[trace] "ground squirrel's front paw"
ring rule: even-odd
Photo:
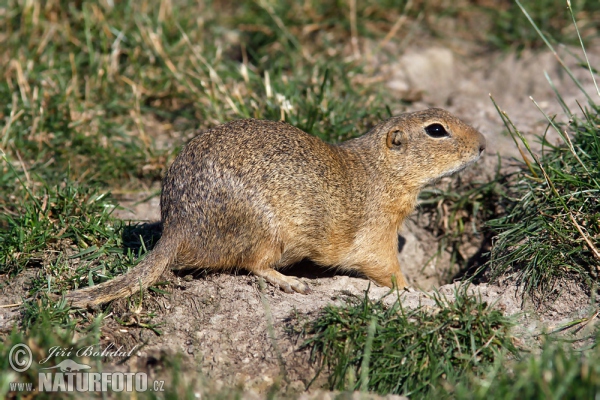
[[[378,270],[376,274],[367,274],[367,277],[379,285],[400,290],[402,290],[410,286],[401,272],[399,266],[395,266],[394,268],[390,268],[386,271],[387,270]]]
[[[409,287],[408,283],[404,277],[401,273],[392,275],[390,280],[392,284],[392,287],[396,287],[401,290],[404,289],[408,289]]]

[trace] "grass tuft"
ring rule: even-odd
[[[600,353],[597,346],[575,350],[559,341],[548,339],[544,343],[539,354],[525,357],[517,361],[499,360],[481,377],[468,376],[458,385],[449,389],[452,398],[461,399],[530,399],[534,400],[559,399],[586,399],[597,398],[600,394]]]
[[[0,274],[13,277],[27,267],[40,269],[29,283],[30,294],[41,293],[58,293],[99,283],[125,272],[137,263],[137,258],[152,246],[153,237],[141,237],[136,225],[128,225],[112,216],[115,206],[109,192],[101,192],[90,186],[80,186],[70,180],[54,187],[45,185],[32,191],[21,187],[22,202],[0,218],[0,266]]]
[[[309,348],[320,369],[327,371],[329,388],[333,390],[353,390],[366,389],[382,394],[392,393],[418,397],[425,397],[432,394],[437,386],[446,381],[453,382],[467,372],[477,373],[493,363],[502,351],[506,351],[517,354],[508,332],[513,323],[499,312],[477,298],[467,295],[464,288],[457,291],[455,301],[450,301],[440,294],[436,294],[432,297],[436,304],[434,308],[420,307],[413,310],[404,309],[399,301],[388,307],[381,301],[371,301],[366,294],[362,299],[350,299],[345,306],[328,306],[310,325],[309,333],[313,335],[302,345]]]
[[[597,109],[589,109],[584,119],[572,119],[568,126],[561,126],[566,138],[572,135],[571,146],[553,144],[541,137],[544,152],[520,174],[512,188],[517,195],[517,200],[509,208],[505,216],[489,221],[488,225],[499,233],[493,250],[491,263],[495,275],[504,274],[510,269],[516,269],[520,283],[529,291],[536,289],[547,292],[558,277],[579,277],[590,286],[598,277],[597,265],[600,260],[597,250],[600,236],[600,210],[599,193],[600,167],[598,163],[600,152],[599,130],[600,116]]]
[[[515,126],[507,115],[493,102],[523,157],[523,168],[511,186],[515,198],[508,207],[505,215],[490,221],[487,225],[498,232],[497,240],[492,250],[490,264],[494,277],[515,271],[516,278],[529,294],[539,294],[542,299],[550,293],[558,279],[567,277],[584,282],[590,289],[597,282],[600,259],[600,206],[599,196],[600,190],[600,138],[600,108],[585,91],[580,83],[559,56],[559,61],[576,85],[582,90],[589,102],[587,107],[581,109],[581,116],[576,115],[569,110],[560,94],[555,92],[569,119],[568,123],[558,123],[555,118],[544,114],[548,122],[548,130],[553,130],[560,138],[557,143],[549,142],[546,134],[538,137],[541,145],[541,155],[534,153],[528,141]],[[540,36],[553,52],[553,47],[523,7],[518,3]],[[593,77],[594,70],[587,65]]]

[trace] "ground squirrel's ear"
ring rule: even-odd
[[[388,132],[387,137],[386,143],[388,148],[396,147],[401,145],[402,141],[403,132],[399,129],[397,128],[393,128]]]

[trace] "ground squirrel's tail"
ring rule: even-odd
[[[102,304],[112,300],[129,296],[141,290],[146,288],[155,282],[166,269],[176,255],[176,241],[163,237],[156,245],[154,249],[135,268],[123,275],[95,286],[82,289],[67,293],[64,297],[70,305],[74,307],[84,307]]]

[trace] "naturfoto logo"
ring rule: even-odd
[[[140,372],[136,373],[126,372],[92,372],[90,365],[80,363],[68,358],[53,365],[41,368],[38,377],[37,388],[30,382],[10,382],[10,390],[16,392],[105,392],[109,391],[116,392],[143,392],[148,390],[162,392],[164,381],[154,380],[149,387],[147,374]],[[40,366],[58,357],[82,356],[115,357],[129,357],[135,348],[126,353],[121,347],[116,348],[111,344],[103,349],[96,345],[78,349],[72,348],[53,347],[49,349],[49,356],[39,361]],[[30,368],[33,362],[32,352],[26,344],[17,344],[11,348],[9,355],[9,363],[15,372],[24,372]]]

